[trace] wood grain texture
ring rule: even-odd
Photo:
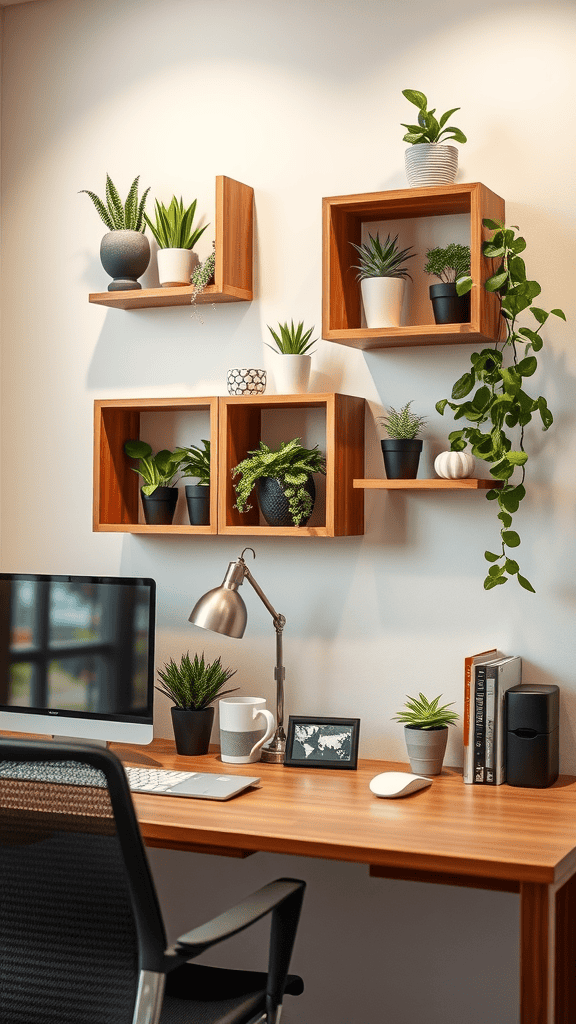
[[[253,297],[253,188],[226,176],[216,176],[214,233],[215,241],[215,283],[208,286],[196,297],[195,304],[242,301],[250,301]],[[133,309],[171,306],[190,305],[194,289],[190,285],[181,287],[137,289],[115,292],[90,293],[89,298],[90,303],[128,310]]]
[[[396,479],[366,478],[368,479],[354,479],[353,487],[359,489],[384,490],[484,490],[501,487],[503,482],[490,479],[466,478],[457,479],[429,478],[400,480]]]
[[[386,800],[375,797],[369,790],[369,780],[384,770],[408,770],[407,764],[361,760],[356,771],[301,769],[258,763],[256,773],[261,777],[261,785],[226,803],[182,800],[145,794],[134,794],[143,836],[170,847],[172,843],[217,846],[235,849],[285,853],[391,867],[407,872],[431,872],[452,876],[530,882],[540,886],[552,884],[561,873],[576,871],[576,778],[563,776],[548,790],[533,790],[510,787],[464,786],[460,770],[445,768],[430,787],[406,799]],[[222,763],[215,752],[198,758],[186,758],[175,755],[172,741],[157,739],[145,750],[167,767],[222,773]],[[227,774],[246,774],[246,766],[226,766]]]
[[[555,1014],[559,1024],[573,1024],[576,1018],[576,874],[566,884],[559,889],[556,896],[555,963]]]
[[[491,272],[492,261],[484,260],[479,246],[488,233],[481,223],[484,216],[504,221],[505,212],[503,200],[480,183],[464,183],[430,188],[406,189],[360,195],[340,196],[323,199],[323,337],[330,341],[362,349],[443,344],[492,344],[497,337],[500,326],[497,299],[483,290],[483,282]],[[466,324],[402,326],[397,328],[368,329],[361,326],[361,308],[360,287],[352,268],[355,261],[355,252],[350,242],[360,242],[362,224],[371,221],[440,216],[463,213],[469,215],[472,259],[471,271],[475,282],[471,297],[471,322]]]
[[[520,948],[521,952],[520,973],[520,1015],[522,1024],[554,1024],[554,1015],[549,1013],[549,940],[550,906],[551,895],[549,886],[530,882],[523,882],[520,887],[521,898],[520,911]]]

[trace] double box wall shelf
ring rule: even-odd
[[[364,398],[328,393],[290,396],[267,396],[158,399],[126,399],[96,400],[94,410],[94,492],[93,529],[97,532],[121,532],[145,534],[206,534],[288,536],[306,537],[359,535],[364,533],[364,497],[352,482],[362,474],[364,465]],[[252,509],[242,515],[233,507],[235,500],[231,471],[263,438],[263,418],[285,419],[291,410],[303,414],[317,409],[323,421],[326,461],[326,490],[322,523],[300,527],[273,527],[261,525],[255,494]],[[145,414],[195,414],[209,415],[211,450],[210,526],[179,525],[151,526],[141,521],[139,491],[143,480],[132,470],[136,463],[124,454],[124,441],[141,437],[141,417]],[[172,440],[152,447],[172,447]]]
[[[225,176],[217,176],[216,182],[215,227],[215,263],[214,284],[209,285],[197,296],[195,303],[202,304],[217,302],[251,301],[253,297],[253,188]],[[190,305],[194,289],[190,286],[140,289],[112,292],[92,293],[88,297],[91,303],[124,309],[134,309],[164,306]]]
[[[505,202],[479,182],[426,188],[413,188],[384,192],[332,197],[323,199],[323,337],[327,340],[362,349],[431,345],[493,343],[498,339],[500,328],[499,304],[496,296],[485,291],[483,284],[493,271],[493,261],[482,256],[481,243],[492,234],[482,223],[483,217],[503,222],[505,217]],[[362,240],[362,225],[382,221],[392,222],[391,234],[400,233],[399,244],[402,248],[402,220],[452,216],[466,215],[470,225],[471,273],[474,283],[471,294],[470,323],[439,325],[431,323],[388,328],[368,329],[362,326],[361,293],[354,266],[359,260],[352,243],[359,245]],[[431,238],[427,249],[440,244]],[[437,279],[426,276],[430,284]]]

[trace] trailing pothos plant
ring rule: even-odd
[[[501,548],[499,552],[485,551],[485,559],[491,564],[484,582],[486,591],[502,584],[515,576],[524,589],[534,593],[533,585],[519,572],[518,562],[507,552],[520,546],[520,536],[512,528],[512,519],[526,493],[524,484],[528,457],[524,447],[524,433],[534,414],[539,414],[543,430],[548,430],[554,419],[543,396],[531,397],[524,384],[537,370],[538,362],[535,354],[543,348],[543,340],[540,333],[550,314],[532,303],[542,290],[538,282],[527,279],[524,260],[520,255],[526,247],[525,238],[516,235],[517,226],[508,227],[488,218],[482,223],[494,233],[482,246],[483,256],[500,261],[497,270],[484,284],[485,289],[499,297],[501,319],[505,327],[505,337],[493,346],[471,354],[471,368],[453,385],[451,400],[443,399],[436,404],[437,411],[442,415],[447,405],[452,409],[456,420],[465,419],[470,425],[450,432],[451,450],[461,451],[470,443],[473,455],[490,464],[490,474],[503,486],[487,490],[487,499],[497,502],[499,510]],[[456,282],[457,292],[461,295],[471,290],[473,278],[466,276]],[[531,326],[518,326],[518,316],[529,309],[535,321]],[[551,314],[566,320],[563,310],[555,308]],[[519,481],[511,480],[518,468],[521,474]]]

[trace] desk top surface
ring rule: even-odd
[[[216,752],[190,759],[176,755],[172,741],[157,739],[148,747],[111,746],[124,762],[215,773],[260,775],[260,785],[224,802],[138,794],[134,798],[142,833],[148,845],[238,855],[261,851],[335,859],[388,868],[551,884],[576,873],[576,778],[562,775],[554,786],[546,790],[464,785],[460,770],[445,768],[430,787],[402,799],[380,799],[369,792],[369,779],[386,770],[409,770],[406,764],[360,759],[357,770],[295,768],[266,764],[224,766]]]

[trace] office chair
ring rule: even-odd
[[[296,995],[304,990],[301,978],[287,975],[306,883],[291,879],[277,879],[207,924],[192,928],[168,948],[161,914],[125,774],[119,760],[111,752],[82,744],[0,738],[0,1021],[4,1024],[265,1024],[278,1024],[284,992]],[[219,969],[188,963],[211,946],[239,932],[270,913],[271,921],[268,973]]]

